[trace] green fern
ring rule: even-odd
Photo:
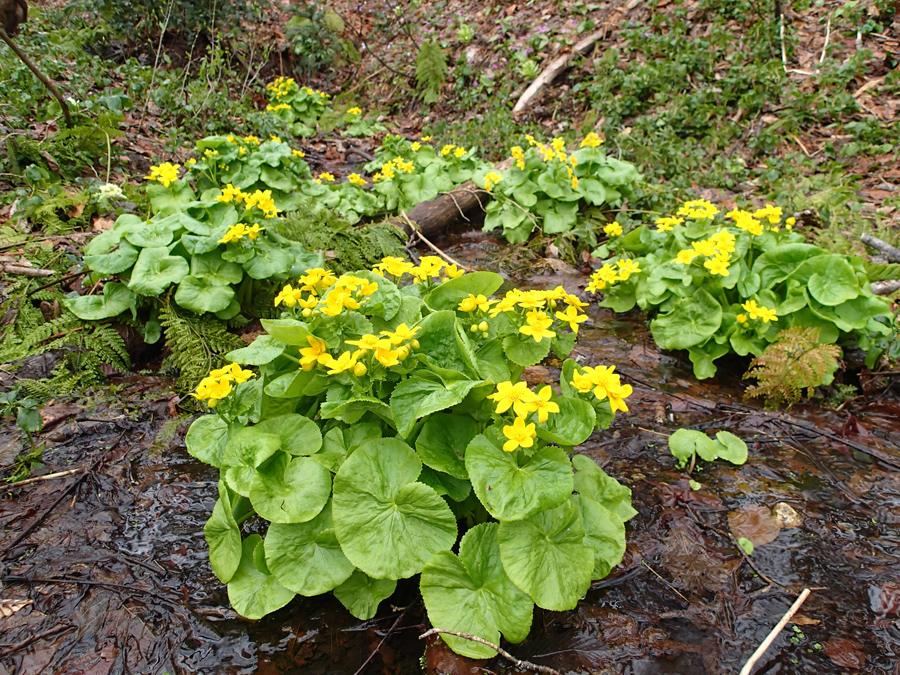
[[[439,100],[441,87],[445,84],[448,71],[447,59],[446,55],[437,42],[432,40],[423,42],[418,51],[416,73],[417,87],[425,103],[434,103]]]
[[[751,362],[751,367],[744,375],[744,379],[754,378],[759,382],[746,390],[746,397],[764,397],[766,406],[773,409],[785,404],[789,407],[799,400],[805,390],[810,398],[816,386],[830,383],[840,364],[841,348],[832,344],[820,344],[819,339],[820,329],[796,326],[780,332],[776,342],[768,346],[762,354]]]
[[[228,332],[225,324],[213,316],[201,316],[191,313],[180,314],[172,302],[160,308],[159,319],[164,331],[168,353],[162,364],[163,370],[171,369],[178,372],[178,386],[184,390],[193,389],[211,370],[225,365],[224,354],[245,345],[238,336]]]

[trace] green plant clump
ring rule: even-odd
[[[215,411],[196,420],[185,438],[189,453],[220,470],[219,499],[205,528],[213,571],[228,588],[229,600],[241,615],[256,620],[286,605],[295,595],[314,596],[331,591],[357,618],[370,619],[401,579],[417,575],[430,620],[437,627],[475,634],[493,643],[523,640],[529,632],[534,604],[550,610],[572,609],[595,579],[605,577],[625,551],[625,522],[635,514],[628,489],[603,472],[590,458],[571,453],[598,428],[606,428],[631,391],[608,366],[584,367],[567,358],[562,367],[559,396],[548,385],[536,392],[520,379],[524,369],[551,354],[564,359],[574,346],[582,303],[561,288],[550,291],[513,291],[494,299],[503,278],[488,272],[465,274],[434,257],[423,257],[419,266],[389,257],[373,268],[336,277],[324,269],[309,270],[295,285],[287,284],[274,302],[287,309],[280,319],[262,321],[267,334],[227,356],[233,364],[209,373],[193,393]],[[477,658],[493,657],[493,648],[447,635],[447,643],[458,653]],[[252,535],[241,530],[252,519]]]
[[[789,327],[819,329],[818,342],[825,344],[854,344],[869,352],[867,361],[871,368],[881,352],[873,348],[876,338],[890,335],[891,302],[872,293],[863,262],[856,257],[829,253],[819,247],[805,243],[803,235],[793,230],[794,218],[782,219],[782,209],[770,205],[752,212],[736,209],[723,216],[715,206],[703,200],[687,201],[675,216],[658,217],[655,229],[642,224],[626,233],[618,222],[606,227],[610,240],[594,252],[606,261],[593,275],[588,291],[605,293],[599,305],[624,313],[636,305],[654,315],[650,325],[655,342],[663,349],[687,349],[698,379],[715,376],[716,360],[728,353],[759,356]],[[828,383],[835,369],[825,368],[822,382],[804,381],[803,387]]]

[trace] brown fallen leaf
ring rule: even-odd
[[[110,219],[102,217],[98,217],[93,220],[92,226],[94,230],[101,232],[107,231],[112,229],[114,225],[114,221]]]
[[[862,647],[858,642],[846,638],[832,637],[824,644],[824,652],[834,664],[840,667],[845,668],[857,669],[866,663],[866,657]]]
[[[736,539],[745,538],[752,542],[755,548],[776,540],[782,526],[780,522],[774,517],[767,506],[751,504],[729,513],[728,518],[730,528]]]
[[[73,205],[67,212],[67,216],[70,218],[76,218],[82,215],[85,209],[87,202],[83,202],[78,204]]]
[[[25,600],[19,599],[0,599],[0,614],[6,619],[25,607],[30,605],[34,602],[29,599]]]

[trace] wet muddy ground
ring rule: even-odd
[[[592,307],[593,324],[582,327],[576,352],[588,364],[614,364],[636,391],[610,430],[596,435],[581,449],[631,489],[638,516],[630,521],[626,559],[604,580],[596,583],[575,610],[559,613],[536,610],[531,635],[523,644],[507,646],[515,656],[565,672],[705,675],[736,673],[804,588],[813,593],[753,671],[767,674],[900,673],[900,402],[890,391],[850,402],[840,412],[805,403],[787,413],[769,413],[742,401],[742,362],[727,363],[718,379],[697,383],[685,358],[657,351],[640,315],[621,318]],[[417,637],[428,628],[414,580],[404,582],[374,620],[359,623],[332,597],[300,599],[256,624],[239,619],[229,606],[225,589],[210,572],[202,527],[216,499],[216,471],[188,457],[181,440],[190,420],[179,420],[165,380],[142,378],[120,382],[117,393],[87,407],[50,408],[43,472],[79,469],[76,473],[3,490],[0,500],[0,675],[8,673],[178,673],[355,673],[371,657],[361,673],[419,673],[424,647]],[[731,431],[747,441],[751,458],[740,468],[721,461],[679,471],[666,446],[666,436],[681,428]],[[504,250],[483,235],[458,235],[443,243],[463,263],[486,268],[509,263]],[[516,672],[506,661],[464,662],[440,649],[430,649],[426,664],[431,672],[474,673]],[[526,266],[531,286],[576,288],[586,277],[562,265]],[[11,461],[21,440],[8,430],[0,439],[0,463]],[[557,380],[553,363],[528,370],[531,380]],[[749,558],[737,544],[739,536],[757,545]]]

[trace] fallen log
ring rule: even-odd
[[[863,244],[867,245],[879,251],[891,262],[900,263],[900,250],[884,241],[868,233],[863,233],[860,238]]]
[[[900,280],[887,280],[883,281],[871,282],[871,289],[874,294],[879,295],[888,295],[897,291],[900,290]]]

